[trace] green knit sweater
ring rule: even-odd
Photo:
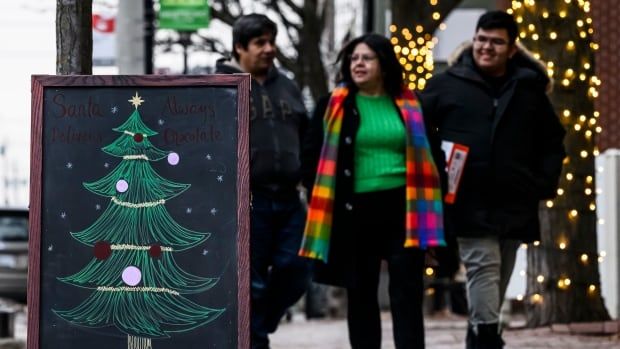
[[[355,168],[354,189],[356,193],[369,192],[390,189],[406,185],[405,175],[406,171],[406,128],[390,96],[365,96],[358,93],[356,97],[356,103],[360,116],[360,125],[356,136],[354,164]]]

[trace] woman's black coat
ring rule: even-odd
[[[353,239],[350,229],[356,213],[353,201],[355,172],[354,167],[354,147],[356,136],[360,123],[359,113],[355,103],[355,93],[351,92],[344,100],[344,114],[339,142],[336,169],[336,185],[334,203],[333,221],[327,265],[319,260],[315,264],[314,280],[318,282],[338,286],[346,286],[349,267],[352,260],[351,252]],[[323,119],[328,104],[329,96],[325,96],[318,101],[310,122],[310,126],[302,154],[302,168],[303,184],[310,194],[313,186],[324,135]],[[440,146],[440,141],[434,132],[428,132],[434,129],[427,124],[427,132],[434,159],[438,169],[445,169],[445,158]],[[443,188],[445,186],[446,179],[443,171],[439,171]],[[403,238],[404,234],[404,221],[403,223]]]

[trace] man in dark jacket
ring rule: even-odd
[[[305,208],[302,204],[297,187],[301,181],[300,166],[300,148],[308,120],[299,89],[292,81],[280,73],[273,65],[276,52],[275,39],[277,31],[276,24],[263,15],[251,14],[240,17],[233,26],[233,58],[218,60],[216,68],[216,73],[250,73],[252,77],[251,94],[250,147],[250,187],[252,198],[251,221],[251,344],[253,349],[269,348],[268,334],[275,331],[280,320],[288,308],[300,298],[310,282],[310,267],[308,262],[297,254],[301,242],[305,219]]]
[[[503,348],[499,325],[500,308],[515,261],[516,251],[520,243],[539,240],[538,204],[540,200],[554,198],[565,152],[563,145],[564,129],[560,123],[546,94],[546,90],[550,84],[545,67],[520,46],[516,44],[517,26],[512,16],[502,11],[492,11],[481,16],[477,24],[473,44],[461,48],[450,68],[445,72],[430,79],[421,97],[425,117],[430,118],[443,141],[467,146],[469,150],[454,204],[446,207],[449,212],[449,225],[458,238],[461,259],[467,268],[469,307],[469,327],[467,335],[467,348]]]

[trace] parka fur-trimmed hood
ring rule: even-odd
[[[553,79],[550,79],[547,73],[547,69],[544,63],[540,60],[534,57],[533,54],[523,45],[518,41],[516,42],[517,50],[514,56],[510,60],[511,64],[515,64],[516,66],[531,69],[537,73],[546,81],[545,90],[548,95],[553,91],[553,86],[554,84]],[[463,56],[467,54],[471,54],[473,47],[473,43],[470,41],[465,41],[458,46],[450,55],[447,62],[450,67],[454,66],[463,59]]]

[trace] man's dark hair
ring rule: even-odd
[[[341,61],[340,73],[341,79],[352,91],[357,91],[357,87],[352,79],[350,68],[351,66],[351,56],[357,45],[364,42],[377,56],[383,78],[383,86],[386,92],[393,98],[399,96],[402,90],[403,78],[403,69],[395,54],[393,46],[387,38],[380,34],[370,34],[365,34],[350,41],[346,45],[340,52],[338,56],[338,61]]]
[[[513,16],[503,11],[497,10],[487,12],[480,17],[477,23],[476,28],[476,33],[480,29],[486,30],[497,29],[506,29],[508,34],[510,44],[513,44],[517,38],[518,30],[517,24]]]
[[[235,49],[236,44],[240,44],[243,48],[247,48],[249,43],[252,39],[267,34],[271,34],[275,39],[277,32],[277,25],[266,16],[261,14],[250,14],[239,17],[233,25],[233,42],[232,53],[235,59],[239,59],[239,56]]]

